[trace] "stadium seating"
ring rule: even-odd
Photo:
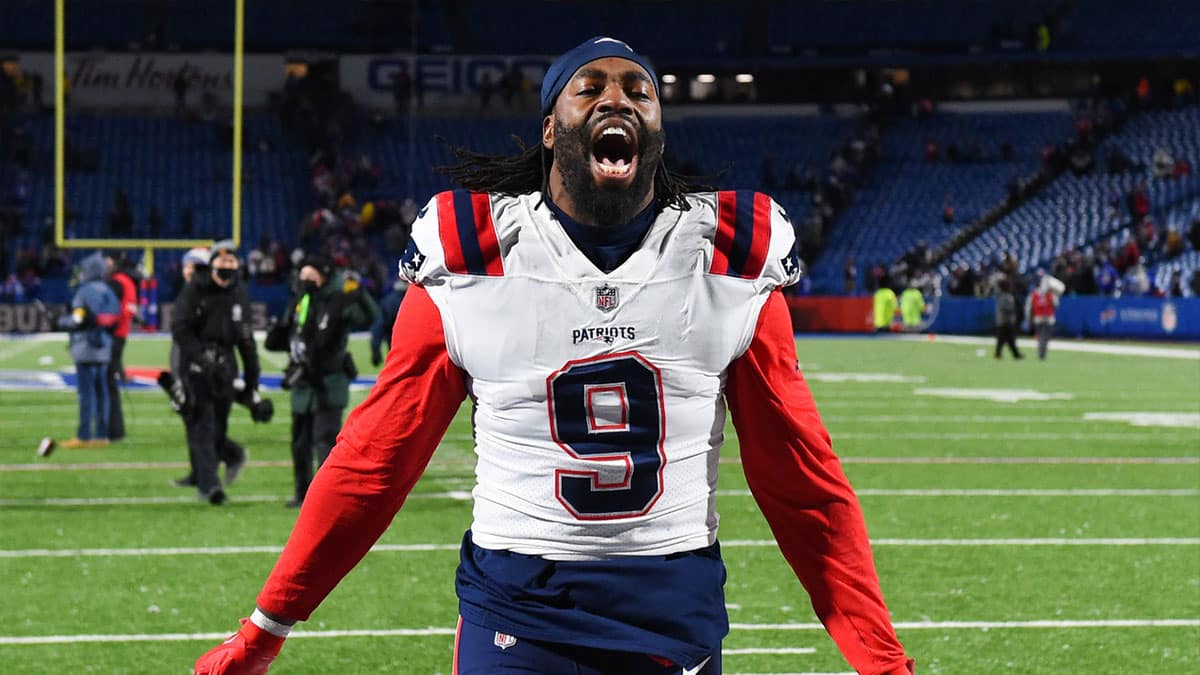
[[[1165,232],[1172,208],[1195,200],[1200,193],[1200,176],[1196,173],[1177,179],[1154,179],[1148,170],[1114,176],[1103,173],[1103,159],[1111,148],[1119,148],[1135,161],[1149,165],[1156,147],[1164,146],[1178,159],[1188,160],[1194,168],[1200,160],[1200,108],[1194,106],[1183,110],[1150,112],[1134,117],[1120,132],[1105,140],[1097,151],[1098,172],[1084,176],[1065,173],[1026,203],[1021,205],[950,257],[949,264],[964,262],[971,264],[1008,252],[1015,254],[1022,272],[1044,264],[1063,251],[1093,243],[1130,225],[1125,210],[1125,195],[1138,183],[1145,182],[1152,207],[1152,220]],[[1120,204],[1120,210],[1114,217],[1108,203],[1115,194]],[[1185,231],[1188,221],[1173,223]]]
[[[816,291],[834,292],[840,288],[844,261],[852,255],[860,266],[881,261],[893,261],[922,240],[934,248],[1005,197],[1007,183],[1017,175],[1025,176],[1037,169],[1042,145],[1061,141],[1071,133],[1072,119],[1068,113],[939,113],[925,120],[904,120],[886,131],[882,140],[883,157],[831,233],[812,271]],[[970,163],[947,163],[946,156],[949,144],[956,143],[964,154],[972,144],[979,144],[986,161]],[[924,161],[924,145],[932,139],[940,145],[942,160],[936,164]],[[955,223],[948,225],[941,219],[947,194],[955,208]],[[999,145],[1005,141],[1013,145],[1013,161],[1002,160]]]

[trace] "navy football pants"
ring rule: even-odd
[[[454,675],[681,675],[682,669],[679,665],[665,666],[647,655],[533,640],[508,636],[461,619],[455,639]],[[713,656],[695,675],[720,675],[721,669],[719,649]]]

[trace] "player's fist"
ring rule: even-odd
[[[240,630],[199,658],[194,666],[194,675],[264,675],[281,649],[284,639],[263,630],[247,619],[243,617]]]

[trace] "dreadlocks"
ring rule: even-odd
[[[549,192],[549,172],[553,159],[553,151],[545,151],[540,144],[528,148],[521,139],[515,135],[511,137],[522,151],[516,155],[506,156],[481,153],[457,146],[449,146],[460,163],[434,167],[435,171],[446,176],[455,183],[468,190],[513,196],[538,191],[545,197]],[[691,209],[684,195],[713,189],[691,178],[674,175],[662,161],[654,175],[656,211],[672,206],[685,211]]]

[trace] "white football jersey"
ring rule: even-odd
[[[411,246],[402,263],[402,274],[425,288],[440,311],[449,357],[469,375],[468,390],[473,400],[477,484],[474,489],[473,542],[482,547],[567,560],[678,553],[712,545],[718,530],[715,495],[725,416],[723,393],[726,368],[749,347],[761,309],[772,289],[796,282],[800,273],[792,227],[782,209],[767,196],[748,191],[688,194],[689,210],[663,209],[631,256],[613,272],[604,275],[574,244],[538,194],[511,197],[454,191],[435,195],[413,226]]]

